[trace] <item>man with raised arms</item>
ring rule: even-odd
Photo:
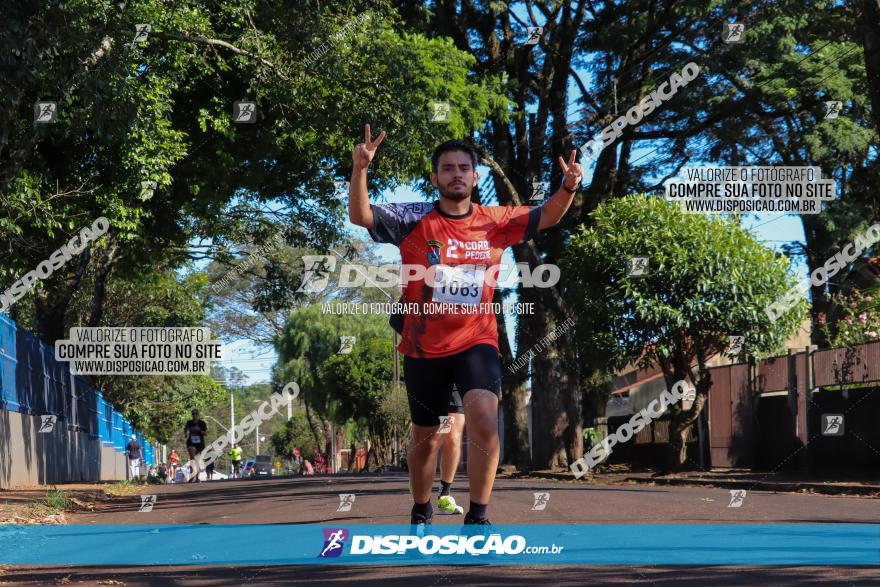
[[[444,142],[433,151],[431,180],[439,193],[438,201],[380,205],[370,204],[367,191],[367,170],[386,134],[383,130],[374,142],[369,124],[365,126],[365,140],[354,149],[348,214],[352,223],[366,228],[374,241],[394,244],[400,248],[403,265],[419,265],[436,270],[404,283],[403,302],[447,308],[493,302],[493,289],[485,280],[487,269],[499,263],[505,248],[532,239],[538,231],[556,225],[567,211],[583,177],[573,149],[568,161],[558,158],[565,177],[559,190],[542,206],[483,206],[471,202],[471,195],[479,177],[477,172],[478,152],[472,143],[456,140]],[[448,312],[440,313],[405,314],[400,329],[403,337],[398,349],[404,356],[404,376],[413,425],[408,461],[414,504],[411,514],[411,524],[431,524],[433,512],[430,499],[438,449],[444,436],[437,433],[443,417],[447,416],[454,384],[461,395],[469,445],[467,467],[471,500],[464,524],[488,524],[487,511],[499,457],[498,412],[501,372],[496,316],[492,313]],[[475,264],[473,251],[480,252],[481,262]]]

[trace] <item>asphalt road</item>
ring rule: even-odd
[[[293,566],[137,567],[7,567],[0,570],[0,583],[43,585],[62,583],[148,585],[330,584],[401,585],[545,584],[560,585],[609,584],[681,585],[880,585],[880,567],[704,566],[363,566]],[[495,524],[682,523],[809,523],[840,522],[880,524],[880,501],[871,498],[748,492],[741,507],[729,508],[730,490],[704,487],[601,485],[534,480],[498,480],[490,509],[490,518]],[[405,476],[389,475],[380,477],[286,478],[148,487],[157,498],[153,512],[139,512],[141,499],[136,495],[101,504],[95,512],[70,515],[72,524],[408,524],[410,500]],[[338,512],[339,494],[355,493],[355,501],[350,512]],[[453,494],[466,509],[466,479],[453,486]],[[533,510],[535,492],[549,492],[549,500],[544,510]],[[434,524],[461,524],[462,516],[435,516]]]

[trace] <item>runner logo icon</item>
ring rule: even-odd
[[[351,511],[355,498],[355,494],[339,494],[340,502],[337,511],[340,512],[346,512]]]
[[[40,415],[41,421],[40,427],[38,431],[40,433],[45,433],[52,432],[57,419],[57,415]]]
[[[448,416],[439,416],[440,426],[437,432],[439,434],[443,434],[448,433],[452,430],[452,426],[454,422],[453,416],[446,415]]]
[[[531,509],[537,511],[544,510],[549,501],[549,492],[534,492],[534,503]]]
[[[731,499],[728,508],[737,508],[742,506],[746,495],[746,490],[730,490],[730,495]]]
[[[338,557],[342,554],[345,540],[349,537],[348,530],[342,529],[335,529],[329,528],[327,529],[322,529],[324,536],[323,548],[321,552],[318,556],[320,558],[333,558]]]
[[[328,286],[329,278],[335,267],[336,263],[336,259],[328,255],[303,255],[304,271],[302,283],[297,292],[302,293],[317,293],[322,291]]]

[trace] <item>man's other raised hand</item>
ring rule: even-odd
[[[373,160],[377,149],[387,135],[383,129],[374,142],[372,139],[371,124],[366,124],[364,128],[365,142],[357,144],[353,152],[353,161],[355,168],[364,169],[368,168],[370,164]]]

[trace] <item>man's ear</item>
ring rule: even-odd
[[[430,179],[432,184],[436,187],[440,187],[438,185],[437,174],[433,172],[430,175]]]
[[[472,187],[476,187],[479,177],[479,173],[475,170],[473,174],[474,176],[474,182]]]

